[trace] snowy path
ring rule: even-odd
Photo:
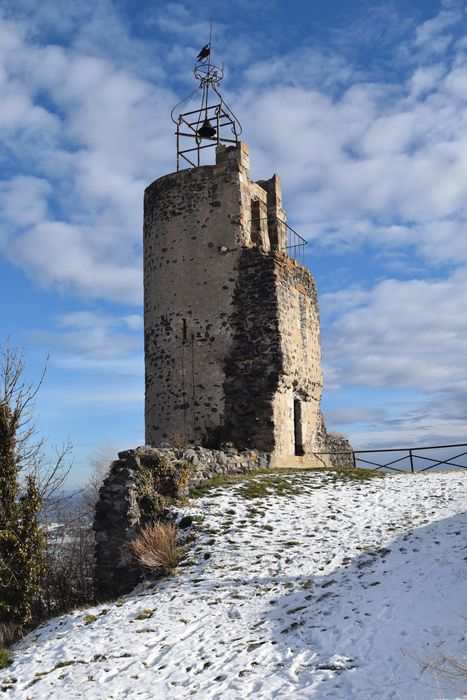
[[[197,502],[195,512],[205,515],[185,566],[177,577],[160,582],[155,589],[142,589],[117,602],[64,616],[35,631],[17,648],[14,665],[1,674],[18,680],[3,696],[18,698],[121,698],[227,700],[250,698],[306,698],[346,700],[456,698],[456,694],[437,687],[434,679],[413,660],[448,653],[465,655],[465,616],[467,605],[467,556],[466,473],[391,476],[360,481],[321,472],[303,472],[291,474],[265,475],[211,491]],[[85,625],[85,614],[96,614],[97,620]]]

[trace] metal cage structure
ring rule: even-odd
[[[210,62],[211,43],[208,43],[209,52],[205,60],[199,61],[194,68],[194,76],[199,82],[198,87],[187,97],[182,100],[172,109],[171,117],[176,126],[177,171],[182,167],[199,167],[202,163],[202,154],[206,149],[213,148],[221,144],[234,144],[238,143],[242,129],[239,121],[223,99],[219,91],[219,84],[224,75],[224,68],[216,66]],[[198,109],[177,114],[177,110],[190,101],[199,90],[201,91],[201,103]]]

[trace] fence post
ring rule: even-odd
[[[411,472],[414,473],[414,467],[413,458],[412,449],[409,449],[409,456],[410,460]]]
[[[353,467],[356,469],[357,468],[356,461],[355,451],[352,451],[353,465]]]

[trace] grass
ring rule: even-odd
[[[130,544],[130,552],[134,560],[144,569],[152,573],[161,574],[172,573],[180,562],[185,554],[185,549],[177,544],[178,527],[173,523],[161,522],[157,522],[144,528],[137,538]]]
[[[140,620],[145,620],[150,618],[154,615],[153,610],[149,609],[145,609],[138,613],[138,615],[133,619]]]
[[[266,478],[260,479],[248,479],[240,485],[237,491],[238,495],[246,499],[263,498],[267,496],[290,496],[298,494],[301,490],[300,483],[292,483],[290,476],[286,477],[280,474],[272,474]]]
[[[291,476],[308,476],[317,472],[326,475],[332,483],[338,483],[352,481],[365,481],[375,478],[384,478],[386,474],[376,470],[357,468],[346,468],[316,467],[318,468],[296,469],[279,468],[256,470],[248,474],[228,475],[218,475],[205,484],[200,485],[190,490],[189,497],[197,499],[208,494],[214,497],[216,488],[231,485],[239,485],[238,494],[247,499],[258,498],[270,495],[287,496],[302,492],[302,479],[297,479],[298,483],[294,484],[290,481]],[[256,477],[266,475],[268,478],[263,480]]]
[[[7,649],[3,648],[1,649],[0,650],[0,669],[4,669],[6,668],[11,664],[12,660],[11,652]]]
[[[83,619],[84,623],[84,625],[88,625],[93,623],[93,622],[97,620],[97,616],[93,614],[86,614]]]

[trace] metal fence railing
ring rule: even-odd
[[[434,469],[467,469],[467,443],[440,445],[415,448],[396,448],[314,453],[318,455],[340,455],[344,460],[347,455],[355,468],[370,468],[376,470],[384,470],[403,473],[408,472],[423,472]]]
[[[281,242],[277,249],[284,251],[299,263],[304,264],[305,256],[305,248],[308,242],[296,231],[283,220],[278,218],[258,217],[253,217],[250,222],[250,227],[260,227],[262,222],[265,222],[267,228],[270,224],[273,227],[283,228],[285,235],[280,236]]]
[[[289,256],[295,259],[298,263],[304,264],[305,252],[305,246],[307,245],[307,241],[291,227],[287,224],[285,224],[287,234],[286,251]]]

